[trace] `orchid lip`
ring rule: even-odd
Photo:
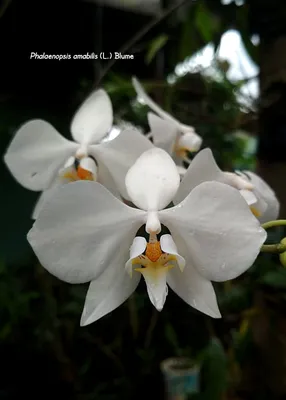
[[[146,247],[144,252],[131,260],[132,266],[137,266],[134,270],[138,272],[141,272],[143,276],[147,275],[155,281],[163,274],[178,265],[182,271],[181,265],[176,254],[169,253],[162,250],[161,243],[162,245],[165,243],[157,240],[157,236],[154,232],[150,234],[148,243],[146,243]],[[166,237],[171,235],[162,235]]]
[[[82,180],[96,181],[97,177],[97,165],[93,157],[84,157],[82,158],[75,158],[71,159],[66,163],[66,167],[61,171],[59,173],[60,178],[67,180],[71,182]]]

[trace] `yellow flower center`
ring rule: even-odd
[[[151,276],[155,279],[159,277],[162,273],[166,273],[166,272],[174,267],[174,265],[170,264],[169,265],[170,261],[177,261],[176,256],[171,254],[165,253],[161,250],[160,242],[153,239],[157,235],[152,235],[146,248],[145,255],[141,255],[133,259],[132,262],[133,265],[141,265],[141,268],[135,268],[135,271],[142,273],[142,275],[147,275]]]

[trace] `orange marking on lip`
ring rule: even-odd
[[[146,256],[150,261],[155,262],[159,259],[162,254],[163,254],[160,245],[160,244],[158,241],[154,243],[147,243],[146,252]]]
[[[93,175],[90,171],[86,170],[79,166],[77,170],[77,175],[80,180],[93,180]]]

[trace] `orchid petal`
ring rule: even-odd
[[[178,268],[174,268],[168,273],[167,282],[171,289],[188,304],[194,308],[214,318],[222,318],[218,306],[215,292],[211,282],[203,277],[188,263],[183,272],[181,272]]]
[[[186,263],[185,259],[179,254],[175,243],[171,235],[169,234],[165,234],[161,236],[160,241],[160,245],[163,252],[171,254],[176,256],[178,265],[181,271],[183,271],[185,267]]]
[[[178,126],[171,121],[167,121],[157,116],[156,114],[149,112],[147,115],[151,133],[152,139],[153,137],[153,142],[155,146],[163,149],[170,155],[173,153],[178,133]]]
[[[190,192],[194,188],[200,184],[207,181],[215,181],[227,184],[239,190],[253,190],[253,185],[241,177],[234,173],[221,171],[216,162],[210,149],[207,148],[202,150],[195,156],[183,177],[180,187],[174,199],[174,204],[177,204],[183,200]]]
[[[112,104],[108,95],[102,88],[91,93],[89,96],[79,108],[73,118],[71,125],[72,138],[79,143],[86,144],[94,144],[100,142],[103,137],[108,133],[112,126],[113,116]]]
[[[181,242],[188,242],[188,254],[180,253],[185,259],[189,260],[197,271],[208,280],[219,281],[225,281],[235,278],[244,272],[252,265],[260,251],[262,245],[266,239],[266,232],[261,228],[257,219],[252,215],[247,204],[238,191],[230,186],[217,182],[205,182],[195,188],[183,202],[176,206],[159,212],[160,222],[168,227],[177,246]]]
[[[85,326],[94,322],[120,306],[124,301],[128,299],[135,290],[140,280],[140,274],[134,274],[131,278],[126,272],[122,263],[122,258],[119,251],[117,258],[116,256],[113,261],[102,273],[97,279],[91,282],[88,290],[82,315],[80,325]]]
[[[191,152],[197,152],[200,148],[202,144],[202,138],[198,135],[196,133],[194,129],[190,127],[186,127],[189,128],[186,132],[182,134],[177,144],[178,148],[181,148],[186,149]]]
[[[63,168],[59,170],[59,173],[57,177],[51,185],[51,187],[42,192],[37,202],[32,215],[32,219],[37,219],[38,215],[45,203],[53,193],[54,189],[64,184],[72,182],[80,179],[76,171],[75,166],[75,157],[70,157],[65,164]],[[79,163],[79,166],[85,170],[91,173],[93,179],[88,179],[96,181],[97,175],[97,167],[93,160],[88,157],[82,158]]]
[[[40,195],[33,210],[32,217],[33,220],[37,219],[38,215],[44,204],[49,196],[49,194],[47,197],[47,191],[50,191],[48,190],[44,191],[40,194]]]
[[[266,202],[267,208],[263,214],[259,219],[261,223],[267,222],[272,220],[276,220],[278,217],[280,209],[280,205],[275,193],[269,185],[255,173],[246,170],[247,175],[249,176],[250,180],[254,187],[254,193],[260,198]]]
[[[52,125],[45,121],[41,120],[33,120],[22,125],[13,138],[4,157],[4,160],[16,180],[24,187],[31,190],[40,191],[47,189],[56,175],[58,170],[63,164],[65,160],[76,151],[78,145],[66,139],[60,135]]]
[[[256,196],[254,192],[253,191],[245,190],[241,190],[239,191],[243,198],[244,198],[253,214],[258,218],[264,214],[267,208],[267,203],[263,200],[261,196]]]
[[[225,175],[218,167],[210,149],[208,148],[202,150],[195,156],[187,170],[182,180],[179,188],[173,200],[174,204],[178,204],[179,203],[188,196],[191,191],[197,186],[202,183],[206,181],[216,181],[224,183],[225,179]]]
[[[139,227],[144,224],[146,213],[127,206],[117,199],[100,184],[89,181],[78,181],[73,183],[69,183],[54,191],[53,196],[46,202],[28,235],[28,240],[43,266],[52,274],[64,281],[71,283],[83,283],[96,279],[112,263],[120,253],[122,269],[124,270],[124,265],[129,256],[129,247]]]
[[[163,150],[158,148],[154,148],[147,151],[141,155],[127,173],[125,181],[128,194],[132,202],[138,207],[144,210],[153,211],[159,210],[165,208],[172,200],[178,189],[180,182],[180,178],[175,164],[169,155]]]
[[[186,168],[179,165],[177,165],[177,169],[181,179],[183,178],[187,171],[187,170]]]
[[[52,184],[50,188],[43,191],[39,197],[37,202],[34,208],[32,216],[32,219],[37,219],[41,210],[52,194],[55,189],[63,185],[63,183],[58,177]]]
[[[98,177],[97,182],[101,184],[106,188],[116,197],[120,200],[122,200],[122,198],[115,183],[113,178],[112,178],[111,174],[105,164],[98,160],[97,159],[98,167]]]
[[[225,181],[223,183],[229,184],[231,186],[239,190],[253,190],[254,188],[253,184],[248,180],[240,174],[231,172],[224,172],[225,177]]]
[[[257,202],[257,198],[253,192],[248,190],[243,189],[238,191],[240,192],[240,193],[247,203],[250,206],[256,203]]]
[[[125,265],[125,267],[127,271],[131,276],[133,267],[132,260],[145,252],[147,244],[147,242],[145,238],[143,237],[135,237],[132,244],[130,248],[130,256],[128,260]]]
[[[125,185],[125,178],[129,169],[135,162],[141,154],[147,150],[154,148],[153,144],[143,135],[135,129],[123,131],[113,140],[89,147],[90,154],[94,156],[97,161],[105,165],[108,169],[120,193],[125,199],[129,200]]]
[[[151,302],[158,311],[162,310],[165,303],[168,292],[168,289],[166,281],[167,274],[169,273],[169,268],[163,268],[157,271],[152,269],[151,271],[147,268],[141,268],[140,271],[142,274],[145,281],[148,294],[149,298]]]

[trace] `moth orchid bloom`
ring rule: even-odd
[[[150,128],[150,132],[149,136],[152,137],[154,145],[163,149],[169,153],[173,158],[177,165],[182,166],[183,161],[187,159],[188,152],[198,152],[202,144],[202,139],[195,131],[193,127],[181,123],[160,107],[149,97],[137,79],[133,76],[132,80],[135,90],[139,98],[143,100],[156,114],[152,113],[148,113],[148,120]]]
[[[257,212],[257,216],[261,223],[264,223],[278,218],[280,209],[280,204],[277,198],[275,193],[269,185],[261,178],[256,174],[250,171],[236,171],[236,174],[241,177],[246,181],[253,185],[253,193],[256,198],[256,202],[253,204],[252,209],[255,216],[255,211]]]
[[[28,235],[28,240],[42,264],[49,272],[65,282],[77,284],[91,281],[87,294],[80,325],[88,325],[121,305],[135,290],[142,274],[145,281],[150,300],[159,311],[163,309],[169,286],[187,303],[198,310],[214,318],[221,317],[211,280],[216,281],[225,281],[237,277],[250,267],[257,256],[266,237],[266,233],[252,214],[244,200],[234,188],[218,182],[206,182],[199,185],[177,206],[165,209],[173,199],[179,187],[180,180],[176,165],[168,154],[162,149],[154,148],[142,154],[126,174],[126,186],[130,199],[138,208],[131,208],[116,198],[100,184],[86,181],[75,182],[56,190],[50,200],[43,208]],[[141,226],[145,226],[148,240],[135,234]],[[160,235],[162,224],[169,229],[170,234]]]
[[[47,122],[42,120],[32,120],[20,127],[7,150],[4,160],[16,180],[26,188],[31,190],[43,192],[34,211],[33,217],[36,218],[43,204],[47,200],[55,186],[68,182],[72,182],[76,180],[90,180],[100,182],[117,196],[127,197],[124,180],[128,169],[142,153],[153,146],[147,138],[135,130],[130,129],[123,131],[113,140],[102,143],[101,142],[112,126],[113,117],[112,104],[105,90],[96,90],[88,97],[75,114],[71,123],[71,133],[74,141],[67,140],[57,132],[55,128]]]
[[[270,220],[277,219],[279,212],[279,203],[273,191],[262,179],[252,172],[246,171],[242,173],[238,172],[234,173],[221,171],[216,162],[210,149],[204,149],[197,154],[191,163],[182,181],[179,189],[174,199],[174,203],[177,204],[181,202],[188,194],[195,187],[206,181],[215,181],[227,184],[239,190],[239,191],[249,206],[251,211],[258,219],[262,223]]]

